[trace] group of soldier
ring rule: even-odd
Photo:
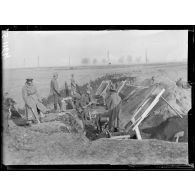
[[[29,121],[31,115],[35,123],[40,123],[42,119],[44,115],[52,111],[48,109],[43,105],[43,102],[38,92],[36,87],[33,82],[33,78],[27,78],[25,84],[22,89],[22,95],[25,105],[25,109],[26,117]],[[54,73],[50,83],[50,94],[53,98],[54,112],[58,112],[58,105],[59,107],[59,112],[63,111],[62,104],[62,100],[63,96],[60,92],[58,81],[58,73]],[[76,95],[76,91],[77,85],[74,79],[74,75],[72,73],[71,80],[71,89],[69,89],[67,82],[65,82],[64,97],[66,97],[70,96],[75,97]]]
[[[84,105],[93,101],[92,92],[92,88],[88,82],[87,87],[87,91],[86,89],[85,93],[81,93],[72,73],[70,81],[71,84],[69,88],[67,82],[65,82],[65,87],[63,95],[60,92],[58,81],[58,74],[54,73],[50,83],[50,95],[53,96],[54,113],[55,112],[62,112],[63,110],[62,99],[66,97],[71,97],[72,101],[72,107],[77,110],[79,108],[83,108],[83,104]],[[43,104],[42,100],[34,84],[33,83],[33,79],[31,78],[27,78],[25,84],[22,89],[22,93],[23,99],[25,103],[25,108],[27,120],[29,120],[30,112],[33,117],[34,122],[37,123],[41,123],[43,118],[45,114],[46,114],[52,111],[48,109],[43,105]],[[107,111],[101,114],[101,116],[106,116],[110,119],[108,125],[110,130],[114,131],[115,130],[119,127],[119,115],[121,102],[121,98],[120,97],[116,91],[115,86],[114,88],[112,84],[111,86],[107,92],[107,95],[105,100]],[[59,107],[59,111],[58,111],[58,107]],[[97,116],[100,117],[100,115]]]

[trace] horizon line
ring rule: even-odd
[[[154,62],[144,63],[140,63],[124,64],[101,64],[97,65],[93,64],[79,65],[71,65],[61,66],[63,65],[57,66],[37,66],[21,67],[12,67],[6,68],[8,67],[4,67],[2,68],[7,70],[10,69],[26,69],[30,68],[28,69],[39,68],[65,68],[70,69],[74,68],[72,69],[79,67],[77,68],[82,67],[88,67],[93,68],[98,67],[102,67],[107,66],[105,67],[118,66],[127,66],[144,65],[160,64],[165,63],[163,64],[178,63],[186,63],[188,62],[187,58],[186,60],[173,61],[165,62]]]

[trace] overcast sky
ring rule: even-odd
[[[97,64],[102,64],[102,60],[107,58],[107,51],[109,51],[110,60],[112,64],[117,64],[120,58],[124,58],[123,62],[127,63],[127,56],[132,56],[132,63],[135,63],[137,58],[140,57],[141,61],[139,62],[145,62],[145,54],[146,48],[149,61],[152,62],[160,62],[179,61],[187,59],[188,35],[187,30],[172,30],[168,31],[150,30],[131,30],[127,31],[71,31],[67,32],[63,31],[31,31],[26,32],[14,31],[8,31],[8,38],[4,41],[8,41],[9,54],[10,58],[5,58],[3,62],[5,68],[16,68],[25,66],[28,67],[34,67],[38,66],[38,55],[39,57],[39,66],[43,67],[50,66],[65,66],[69,65],[69,56],[71,66],[77,65],[81,65],[81,59],[86,57],[93,61],[94,57],[98,60]]]

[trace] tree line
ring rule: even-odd
[[[130,55],[126,55],[128,56],[123,56],[119,57],[117,61],[114,62],[116,63],[123,64],[138,63],[142,62],[142,60],[141,56],[136,57],[134,58]],[[99,59],[95,58],[91,59],[87,57],[85,57],[81,59],[81,64],[85,65],[94,64],[94,65],[97,64],[111,64],[111,62],[110,62],[105,58]]]

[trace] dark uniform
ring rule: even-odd
[[[54,109],[57,110],[57,106],[59,103],[60,111],[62,108],[62,104],[60,96],[59,88],[58,83],[56,78],[54,78],[51,80],[50,87],[50,92],[53,96],[54,100]]]
[[[104,116],[108,116],[109,118],[109,122],[108,124],[109,130],[114,131],[114,129],[118,129],[119,127],[119,117],[121,105],[121,100],[120,96],[115,92],[117,91],[111,90],[111,93],[106,100],[106,105],[108,110],[109,111],[101,115]]]

